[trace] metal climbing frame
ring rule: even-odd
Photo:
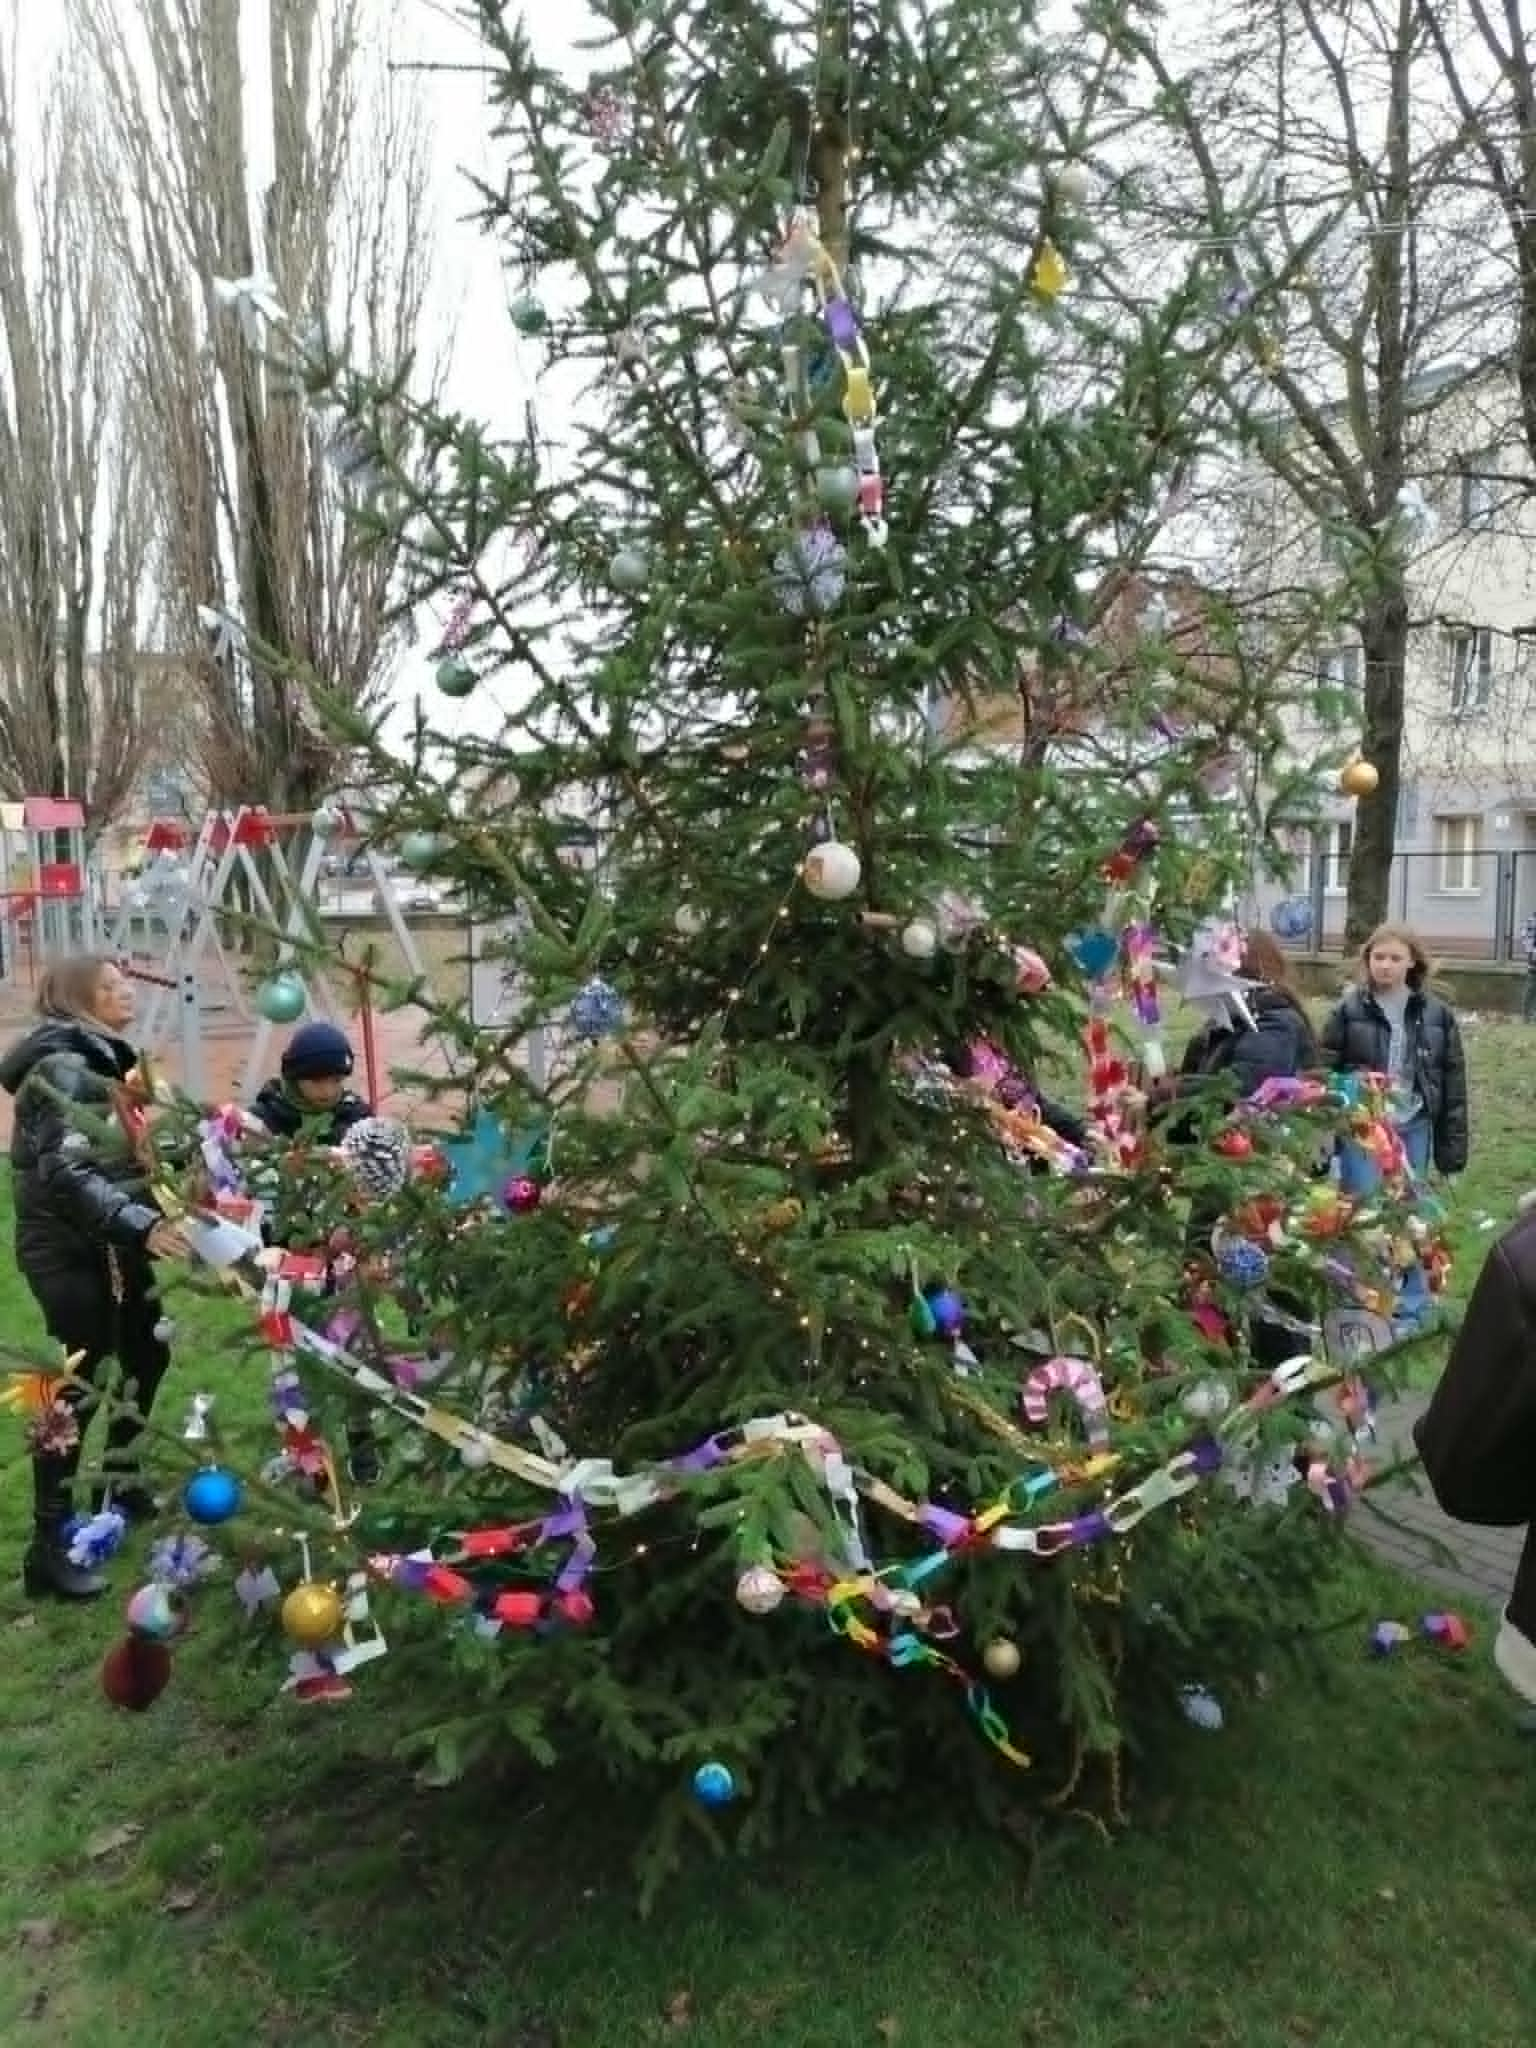
[[[40,963],[76,951],[93,951],[96,941],[95,913],[87,878],[84,808],[78,801],[62,798],[27,797],[18,803],[0,805],[0,902],[5,910],[4,967],[10,972],[14,954],[25,951],[33,979]]]

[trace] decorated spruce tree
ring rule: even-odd
[[[655,1794],[661,1850],[710,1804],[751,1835],[809,1806],[920,1776],[1115,1810],[1121,1757],[1183,1714],[1204,1722],[1308,1628],[1354,1480],[1348,1418],[1316,1419],[1325,1314],[1379,1310],[1390,1290],[1396,1189],[1354,1212],[1316,1170],[1336,1128],[1386,1146],[1368,1100],[1299,1084],[1238,1111],[1223,1090],[1168,1102],[1168,967],[1210,1008],[1240,989],[1220,916],[1266,849],[1255,799],[1298,810],[1325,764],[1283,757],[1296,659],[1318,617],[1257,643],[1216,589],[1170,572],[1169,520],[1254,384],[1256,308],[1204,246],[1169,250],[1156,292],[1130,293],[1101,147],[1134,89],[1113,7],[1054,40],[1014,6],[604,0],[593,75],[545,67],[499,5],[478,8],[507,168],[483,212],[512,269],[518,349],[580,381],[563,416],[515,445],[362,382],[308,338],[303,371],[363,483],[358,532],[405,531],[412,606],[442,620],[441,696],[493,702],[454,738],[428,702],[410,759],[316,694],[374,803],[367,826],[505,930],[505,1003],[491,1030],[440,995],[427,1006],[456,1078],[423,1079],[412,1176],[375,1125],[278,1231],[296,1256],[244,1264],[291,1424],[275,1480],[364,1511],[340,1533],[388,1637],[451,1631],[453,1659],[412,1660],[393,1705],[452,1769],[521,1751],[587,1763]],[[249,1559],[246,1603],[295,1640],[299,1692],[336,1690],[339,1568]],[[293,1169],[228,1118],[206,1128],[203,1164],[228,1213]],[[342,1444],[367,1411],[372,1485],[353,1489]],[[429,489],[407,486],[404,440],[432,455]],[[217,1456],[250,1474],[269,1446],[226,1441]],[[522,1057],[534,1029],[554,1048],[546,1072]],[[978,233],[978,194],[1010,232]],[[366,1678],[389,1699],[394,1658]]]

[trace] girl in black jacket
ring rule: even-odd
[[[1373,932],[1360,953],[1360,984],[1345,996],[1331,1014],[1323,1030],[1323,1048],[1335,1066],[1345,1071],[1383,1074],[1392,1083],[1397,1103],[1395,1119],[1411,1165],[1421,1175],[1432,1163],[1444,1175],[1460,1174],[1467,1165],[1469,1142],[1467,1065],[1457,1020],[1448,1005],[1428,990],[1429,962],[1419,938],[1406,927],[1386,923]]]
[[[168,1348],[160,1335],[151,1259],[187,1254],[187,1240],[154,1206],[144,1168],[126,1134],[101,1138],[99,1125],[114,1125],[119,1092],[138,1061],[124,1035],[133,1018],[133,988],[111,961],[85,955],[57,963],[44,972],[37,997],[42,1020],[0,1060],[0,1084],[15,1100],[11,1149],[17,1263],[43,1313],[49,1333],[69,1354],[84,1353],[60,1399],[73,1411],[74,1443],[33,1457],[34,1535],[23,1568],[28,1593],[86,1600],[105,1590],[104,1580],[70,1563],[62,1532],[74,1509],[72,1489],[92,1400],[88,1388],[104,1361],[116,1354],[137,1413],[147,1415],[169,1360]],[[143,1487],[112,1479],[135,1471],[139,1422],[120,1414],[109,1425],[103,1464],[114,1506],[134,1519],[152,1515],[156,1503]]]

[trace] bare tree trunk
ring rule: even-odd
[[[1378,788],[1357,805],[1347,884],[1345,948],[1353,951],[1388,915],[1401,785],[1401,764],[1405,709],[1405,680],[1409,638],[1409,606],[1401,585],[1373,598],[1359,617],[1364,671],[1362,718],[1362,757],[1378,770]]]

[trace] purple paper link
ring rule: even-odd
[[[971,1527],[970,1519],[928,1501],[920,1506],[918,1520],[948,1549],[967,1537]]]
[[[390,1573],[392,1582],[409,1590],[422,1590],[433,1567],[430,1562],[409,1558],[400,1558],[393,1563]]]
[[[1086,1545],[1105,1540],[1113,1536],[1115,1531],[1106,1514],[1100,1510],[1094,1510],[1087,1514],[1073,1518],[1068,1525],[1071,1543],[1075,1545]]]
[[[596,1553],[596,1540],[584,1531],[578,1538],[556,1580],[556,1592],[566,1594],[579,1590],[592,1569]]]
[[[845,299],[835,298],[828,301],[824,310],[825,325],[834,346],[849,352],[858,345],[859,334],[858,326],[851,307]]]
[[[585,1535],[587,1524],[585,1510],[578,1504],[572,1503],[545,1518],[540,1527],[537,1542],[541,1545],[570,1538],[579,1542]]]
[[[676,1472],[699,1473],[715,1470],[727,1460],[717,1438],[712,1437],[690,1452],[667,1461],[668,1468]]]
[[[328,1341],[342,1348],[347,1348],[363,1326],[360,1313],[349,1308],[335,1313],[328,1321],[323,1332]]]

